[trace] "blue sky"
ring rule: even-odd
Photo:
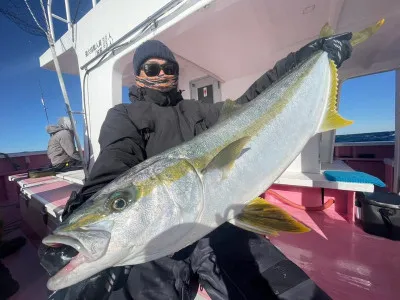
[[[344,82],[342,86],[339,108],[340,114],[348,119],[354,120],[354,124],[348,127],[338,130],[337,134],[374,132],[394,130],[395,124],[395,72],[391,71],[382,73],[350,79]]]
[[[48,47],[46,39],[28,34],[0,14],[0,37],[3,42],[0,48],[0,152],[13,152],[43,150],[47,149],[48,135],[45,131],[46,121],[45,114],[40,99],[39,79],[42,86],[50,122],[55,123],[60,116],[66,115],[65,108],[58,80],[55,72],[44,70],[39,67],[39,57]],[[355,124],[338,132],[339,133],[352,133],[394,130],[394,71],[350,80],[343,84],[340,111],[343,116],[355,120]],[[64,77],[73,110],[81,111],[81,94],[79,78],[75,76],[65,75]],[[81,117],[76,116],[80,136],[83,137],[83,125]],[[57,23],[56,34],[65,29],[64,24]],[[127,100],[127,90],[124,88],[123,97],[125,103]],[[82,15],[87,8],[81,7],[78,15]]]

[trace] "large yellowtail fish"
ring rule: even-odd
[[[251,102],[240,106],[231,101],[226,101],[221,112],[220,121],[212,128],[188,142],[149,159],[134,167],[99,191],[78,209],[56,229],[52,235],[44,238],[43,243],[50,246],[61,244],[72,246],[80,253],[49,280],[47,285],[50,290],[57,290],[74,284],[112,266],[135,265],[167,256],[197,241],[226,221],[240,227],[260,234],[275,235],[279,232],[307,232],[309,229],[278,208],[257,197],[269,188],[299,154],[311,137],[318,133],[346,126],[352,123],[338,115],[336,102],[338,78],[335,64],[328,59],[327,53],[319,51]],[[359,43],[366,39],[382,25],[382,21],[354,36],[353,43]],[[326,36],[333,33],[326,25],[320,35]]]

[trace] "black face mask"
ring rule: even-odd
[[[129,91],[129,95],[131,102],[138,101],[146,101],[154,103],[160,106],[174,106],[184,99],[181,94],[182,91],[175,89],[177,88],[171,90],[167,92],[162,92],[148,88],[139,87],[135,86],[132,86]]]

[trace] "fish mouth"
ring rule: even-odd
[[[78,266],[84,263],[94,262],[102,257],[106,254],[111,237],[111,231],[113,223],[112,221],[102,221],[71,231],[63,231],[62,227],[54,231],[54,234],[48,236],[43,239],[42,243],[47,246],[53,248],[61,248],[60,252],[65,252],[67,248],[69,257],[66,257],[61,253],[61,259],[63,262],[60,269],[58,271],[57,275],[62,275],[70,272]]]

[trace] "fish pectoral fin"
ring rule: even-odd
[[[225,100],[220,113],[218,120],[218,122],[220,122],[229,118],[242,107],[242,105],[237,103],[234,101],[230,99],[226,99],[228,100]]]
[[[243,151],[245,146],[251,138],[250,136],[245,136],[231,143],[227,146],[222,149],[210,162],[201,172],[204,174],[209,170],[217,169],[221,169],[223,173],[222,178],[226,179],[230,171],[234,165],[236,159],[240,157]]]
[[[311,231],[310,229],[295,219],[282,209],[268,202],[262,198],[258,197],[252,201],[244,208],[242,212],[233,219],[228,222],[242,229],[264,235],[273,236],[277,236],[279,232],[303,233]]]
[[[328,107],[324,117],[324,119],[319,129],[318,128],[318,133],[332,130],[337,129],[351,125],[353,121],[345,119],[338,113],[337,108],[338,83],[338,73],[337,68],[334,62],[331,59],[329,62],[330,66],[331,80],[331,88],[328,101]]]

